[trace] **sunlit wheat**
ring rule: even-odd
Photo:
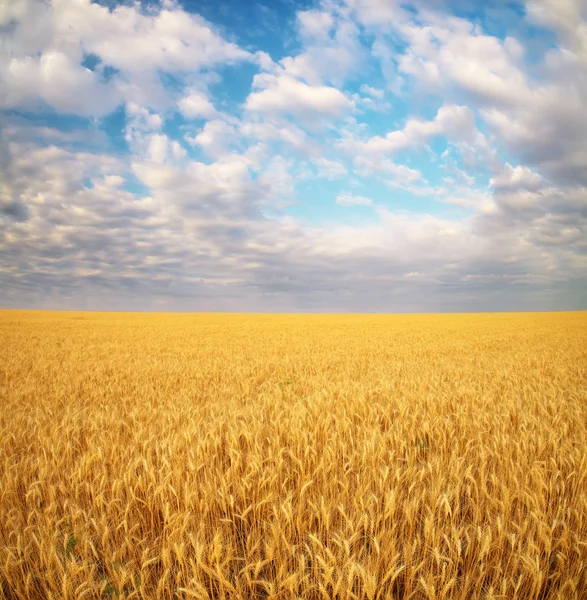
[[[157,598],[318,600],[451,599],[584,600],[587,596],[587,313],[506,315],[394,316],[143,315],[1,311],[0,317],[0,597],[7,599]]]

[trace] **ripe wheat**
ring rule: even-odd
[[[585,600],[587,593],[587,313],[398,316],[143,315],[0,311],[0,597],[7,599],[307,599],[316,600],[451,599]]]

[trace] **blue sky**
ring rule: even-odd
[[[0,306],[105,310],[405,312],[414,311],[560,310],[587,309],[587,8],[581,0],[477,1],[426,0],[216,1],[91,2],[87,0],[15,0],[0,7]]]

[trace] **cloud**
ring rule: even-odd
[[[161,115],[148,109],[138,105],[133,102],[129,102],[126,106],[126,116],[125,139],[134,153],[142,155],[148,152],[153,136],[159,133],[163,126],[163,119]]]
[[[378,99],[382,99],[385,94],[385,90],[375,88],[370,86],[366,84],[362,84],[360,89],[362,93],[366,94],[374,98]]]
[[[331,39],[330,35],[335,25],[335,21],[334,17],[330,12],[317,10],[310,10],[308,11],[302,11],[298,12],[297,17],[300,27],[300,32],[302,37],[311,42],[319,42],[326,43]]]
[[[337,161],[330,160],[323,157],[317,157],[312,159],[312,163],[317,167],[319,175],[329,180],[333,180],[347,176],[348,172],[344,165]]]
[[[208,155],[215,157],[221,157],[229,152],[233,148],[238,145],[239,139],[237,132],[233,126],[222,120],[211,120],[206,123],[202,131],[193,137],[186,136],[187,141],[192,144],[202,147]]]
[[[468,107],[446,104],[440,107],[434,119],[429,121],[410,118],[403,129],[391,131],[384,136],[375,136],[362,140],[351,134],[345,133],[337,145],[350,156],[354,156],[357,167],[367,172],[384,171],[398,172],[399,167],[390,162],[387,157],[395,155],[404,150],[423,147],[434,137],[443,136],[458,149],[470,168],[487,168],[493,171],[499,167],[500,163],[495,151],[491,149],[485,136],[477,129],[474,114]]]
[[[254,76],[253,87],[259,90],[250,94],[246,103],[246,108],[251,111],[272,114],[289,114],[310,122],[322,117],[339,118],[353,107],[353,103],[338,89],[326,86],[311,86],[286,74],[274,75],[266,73]]]
[[[100,116],[110,113],[121,101],[120,95],[101,80],[97,74],[82,66],[64,53],[57,51],[46,51],[38,59],[28,56],[11,58],[0,63],[0,91],[0,106],[7,108],[22,106],[34,108],[34,103],[40,100],[59,112],[71,113],[83,116]]]
[[[581,60],[583,64],[587,64],[587,8],[581,0],[566,0],[562,2],[555,0],[528,0],[526,4],[527,15],[530,20],[539,25],[556,31],[563,47],[571,52]]]
[[[399,183],[408,184],[419,183],[424,181],[422,174],[418,170],[399,164],[395,163],[383,156],[377,155],[367,155],[365,156],[357,156],[354,161],[355,171],[361,175],[367,177],[377,173],[381,174],[386,177],[392,176],[394,180]]]
[[[584,141],[587,135],[587,116],[584,109],[587,98],[586,72],[587,68],[587,31],[585,11],[577,0],[558,2],[550,0],[535,0],[527,3],[527,17],[530,22],[552,30],[558,37],[559,45],[546,50],[540,62],[530,69],[526,62],[526,50],[522,41],[511,36],[501,39],[487,34],[468,20],[432,10],[428,3],[416,3],[417,17],[391,2],[359,0],[348,1],[363,23],[374,27],[377,35],[372,52],[383,59],[382,70],[393,64],[402,78],[403,89],[410,85],[420,93],[427,93],[456,99],[478,113],[499,145],[521,163],[537,169],[560,183],[571,181],[586,185],[587,159]],[[405,50],[397,53],[383,32],[383,27],[388,27],[405,45]],[[370,22],[368,7],[382,9],[390,14],[388,22],[382,17],[379,25]]]
[[[188,93],[178,101],[178,106],[181,113],[188,119],[201,118],[209,118],[215,115],[216,111],[213,105],[205,94],[196,90],[188,90]]]
[[[307,133],[297,125],[286,120],[273,117],[271,123],[264,119],[262,115],[252,115],[258,119],[245,120],[240,124],[239,129],[240,133],[247,138],[265,144],[280,144],[294,150],[298,151],[304,155],[312,155],[317,154],[318,150],[314,141],[308,137]]]
[[[365,59],[366,53],[359,39],[360,32],[356,24],[332,3],[323,3],[320,10],[299,11],[297,15],[298,25],[298,33],[303,45],[303,51],[295,56],[285,56],[279,63],[287,75],[301,79],[312,85],[320,85],[328,83],[336,87],[342,87],[347,79],[356,73]]]
[[[373,204],[372,200],[366,197],[344,193],[337,196],[336,203],[343,207],[356,206],[372,206]]]
[[[171,140],[167,135],[161,134],[154,134],[149,137],[147,151],[147,155],[150,160],[159,163],[164,163],[169,160],[176,161],[183,159],[186,155],[185,149],[181,146],[177,140]]]
[[[150,13],[141,11],[140,7],[120,5],[111,10],[107,7],[92,3],[88,0],[79,0],[75,3],[62,1],[55,3],[55,37],[68,35],[77,37],[83,45],[85,52],[95,54],[106,64],[128,74],[144,75],[148,71],[183,72],[198,70],[216,64],[232,63],[248,59],[252,56],[233,43],[225,41],[200,15],[187,13],[180,7],[163,8],[155,7]]]
[[[282,40],[284,49],[299,48],[276,62],[247,35],[247,51],[230,41],[227,25],[222,30],[173,3],[106,6],[86,0],[45,2],[14,0],[0,11],[4,47],[0,54],[0,104],[27,115],[1,114],[7,125],[0,133],[0,297],[3,305],[133,309],[161,306],[182,310],[458,310],[576,308],[586,303],[587,211],[584,25],[580,2],[529,1],[527,19],[555,34],[558,46],[536,48],[527,39],[487,35],[480,24],[448,14],[450,2],[415,2],[412,7],[392,0],[327,0],[295,14],[294,41]],[[234,79],[225,75],[226,65],[244,69]],[[125,110],[103,119],[119,105]],[[87,120],[66,119],[73,113]]]
[[[443,87],[448,84],[457,85],[473,101],[504,106],[510,105],[515,98],[527,97],[528,87],[527,78],[516,64],[516,50],[494,37],[475,32],[472,24],[466,20],[454,19],[447,26],[443,20],[436,18],[434,24],[423,27],[411,24],[403,27],[402,32],[409,44],[407,52],[399,58],[398,63],[400,72],[415,77],[431,86]]]
[[[290,186],[288,161],[280,157],[270,162],[264,177],[253,179],[247,158],[230,154],[210,165],[192,161],[161,163],[138,161],[126,165],[106,155],[68,152],[54,147],[39,149],[13,140],[4,147],[11,147],[10,167],[2,172],[2,181],[29,210],[28,222],[10,224],[10,235],[0,238],[3,259],[2,284],[4,304],[35,302],[45,306],[121,307],[152,307],[155,299],[167,299],[169,308],[279,309],[320,310],[430,310],[439,308],[494,307],[515,292],[519,307],[548,307],[554,300],[543,297],[542,304],[524,286],[536,289],[584,278],[585,261],[578,254],[570,255],[568,247],[584,245],[581,226],[573,213],[554,213],[561,201],[543,196],[540,210],[532,216],[532,228],[509,218],[507,205],[499,206],[497,213],[456,221],[423,214],[400,213],[376,206],[377,220],[361,225],[313,226],[291,217],[267,218],[262,209],[280,199]],[[373,205],[368,197],[344,193],[336,199],[342,206]],[[148,193],[138,196],[124,189],[132,174],[148,187]],[[569,211],[581,209],[581,195],[568,205]],[[105,290],[117,301],[106,301]]]
[[[85,116],[104,116],[125,101],[145,106],[169,104],[170,100],[160,78],[165,72],[193,76],[196,72],[221,64],[232,64],[245,60],[255,60],[252,55],[218,35],[205,20],[174,5],[168,8],[155,5],[148,12],[139,5],[118,5],[112,9],[87,0],[68,1],[56,0],[49,5],[39,0],[14,0],[9,10],[0,15],[6,28],[0,58],[0,107],[9,108],[19,106],[34,108],[36,102],[42,101],[57,111]],[[188,112],[211,110],[193,93],[183,100],[183,108]],[[82,65],[87,56],[95,58],[96,67],[92,70]]]
[[[543,179],[539,174],[524,166],[519,166],[513,167],[507,162],[502,172],[490,180],[489,185],[494,189],[500,191],[511,189],[519,189],[534,190],[543,186]]]
[[[28,220],[28,207],[24,204],[16,200],[10,199],[12,198],[0,196],[0,215],[13,219],[18,222],[22,222]]]
[[[365,25],[375,27],[386,27],[391,23],[406,19],[406,12],[404,6],[405,3],[400,0],[346,0],[346,5],[354,11],[359,21]]]
[[[246,108],[250,111],[262,114],[271,120],[280,115],[286,115],[300,120],[305,125],[314,126],[324,119],[338,119],[355,108],[355,101],[341,90],[347,78],[356,72],[366,54],[359,40],[359,28],[332,4],[324,3],[319,10],[297,11],[298,35],[303,48],[296,56],[285,56],[277,64],[264,58],[262,65],[263,71],[254,77],[252,88],[246,102]]]

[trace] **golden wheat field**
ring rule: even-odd
[[[378,316],[197,315],[115,314],[2,311],[0,315],[0,593],[4,599],[154,598],[245,599],[576,599],[587,599],[587,313]]]

